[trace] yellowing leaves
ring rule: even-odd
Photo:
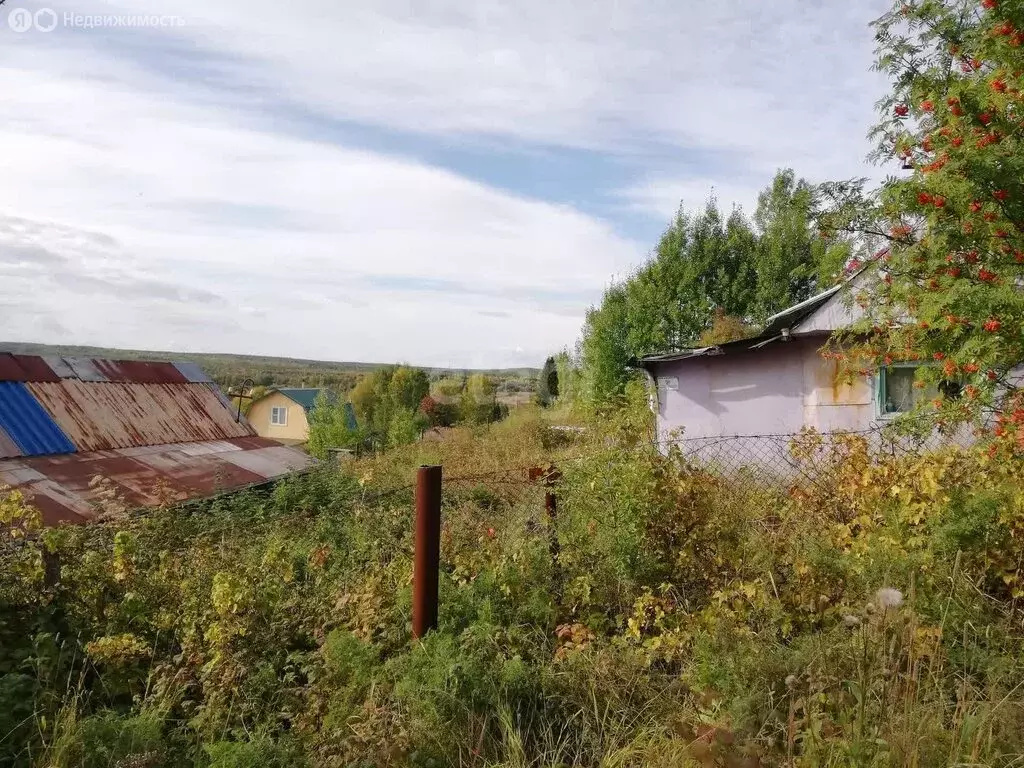
[[[112,665],[118,665],[148,657],[151,651],[147,644],[133,634],[126,633],[117,635],[100,637],[86,644],[86,652],[94,662]]]
[[[41,526],[41,516],[38,510],[28,504],[23,494],[4,485],[0,485],[0,544],[4,538],[19,539],[39,530]]]

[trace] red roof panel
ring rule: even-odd
[[[26,376],[26,381],[51,382],[60,381],[60,378],[46,362],[42,357],[22,355],[14,355],[14,357],[25,372]]]
[[[32,381],[51,382],[60,380],[60,378],[41,357],[2,353],[0,357],[0,381],[27,382]]]
[[[13,381],[17,382],[24,381],[24,372],[17,363],[13,355],[3,352],[0,356],[0,381]]]
[[[188,383],[188,379],[172,363],[162,362],[97,360],[93,360],[94,366],[111,382],[149,384]]]

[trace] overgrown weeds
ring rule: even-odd
[[[0,765],[79,766],[506,766],[1007,765],[1024,755],[1024,670],[1020,606],[1024,523],[1023,463],[1010,445],[881,459],[858,437],[793,445],[795,462],[817,457],[819,472],[768,485],[749,476],[728,478],[652,450],[638,409],[587,424],[586,432],[554,432],[540,414],[528,411],[485,431],[455,430],[450,437],[282,483],[269,493],[251,493],[83,528],[40,531],[24,499],[4,494],[4,582],[0,591]],[[410,639],[413,469],[428,461],[446,467],[440,628],[417,644]],[[542,486],[527,481],[526,468],[553,463],[560,469],[557,520],[545,516]],[[60,582],[47,582],[45,559],[61,562]],[[551,534],[559,541],[558,569],[551,561]]]

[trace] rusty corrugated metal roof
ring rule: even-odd
[[[254,435],[248,422],[237,422],[230,408],[225,407],[215,391],[207,384],[152,384],[83,382],[75,379],[67,379],[59,382],[31,383],[26,386],[80,451],[97,451],[139,446],[227,439]]]
[[[15,458],[0,460],[0,482],[23,491],[40,511],[46,524],[55,525],[64,522],[86,522],[96,517],[100,510],[95,505],[98,490],[89,486],[96,476],[104,477],[131,509],[205,497],[277,479],[292,472],[309,469],[315,460],[298,450],[285,447],[271,440],[255,436],[233,439],[158,446],[145,446],[65,455]]]
[[[4,429],[0,426],[0,459],[15,457],[22,455],[21,451]]]
[[[204,497],[265,482],[313,465],[308,455],[255,435],[247,420],[236,421],[236,412],[217,387],[197,366],[180,368],[170,363],[37,357],[0,354],[0,387],[10,397],[0,398],[0,413],[10,424],[0,427],[0,484],[22,489],[40,510],[46,523],[85,522],[97,516],[97,490],[89,486],[96,476],[105,477],[130,508]],[[21,456],[44,451],[55,455]]]

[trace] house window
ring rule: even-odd
[[[962,384],[954,380],[941,380],[938,385],[930,384],[921,389],[914,386],[918,364],[907,364],[905,365],[895,365],[880,369],[878,379],[878,402],[881,415],[893,415],[910,412],[922,401],[934,399],[941,393],[948,398],[956,398],[961,394]]]
[[[271,424],[276,425],[283,426],[287,425],[287,407],[273,407],[271,413]]]
[[[916,403],[925,398],[924,389],[914,389],[916,366],[907,366],[892,366],[880,369],[879,374],[879,399],[880,411],[882,415],[905,413],[911,411]]]

